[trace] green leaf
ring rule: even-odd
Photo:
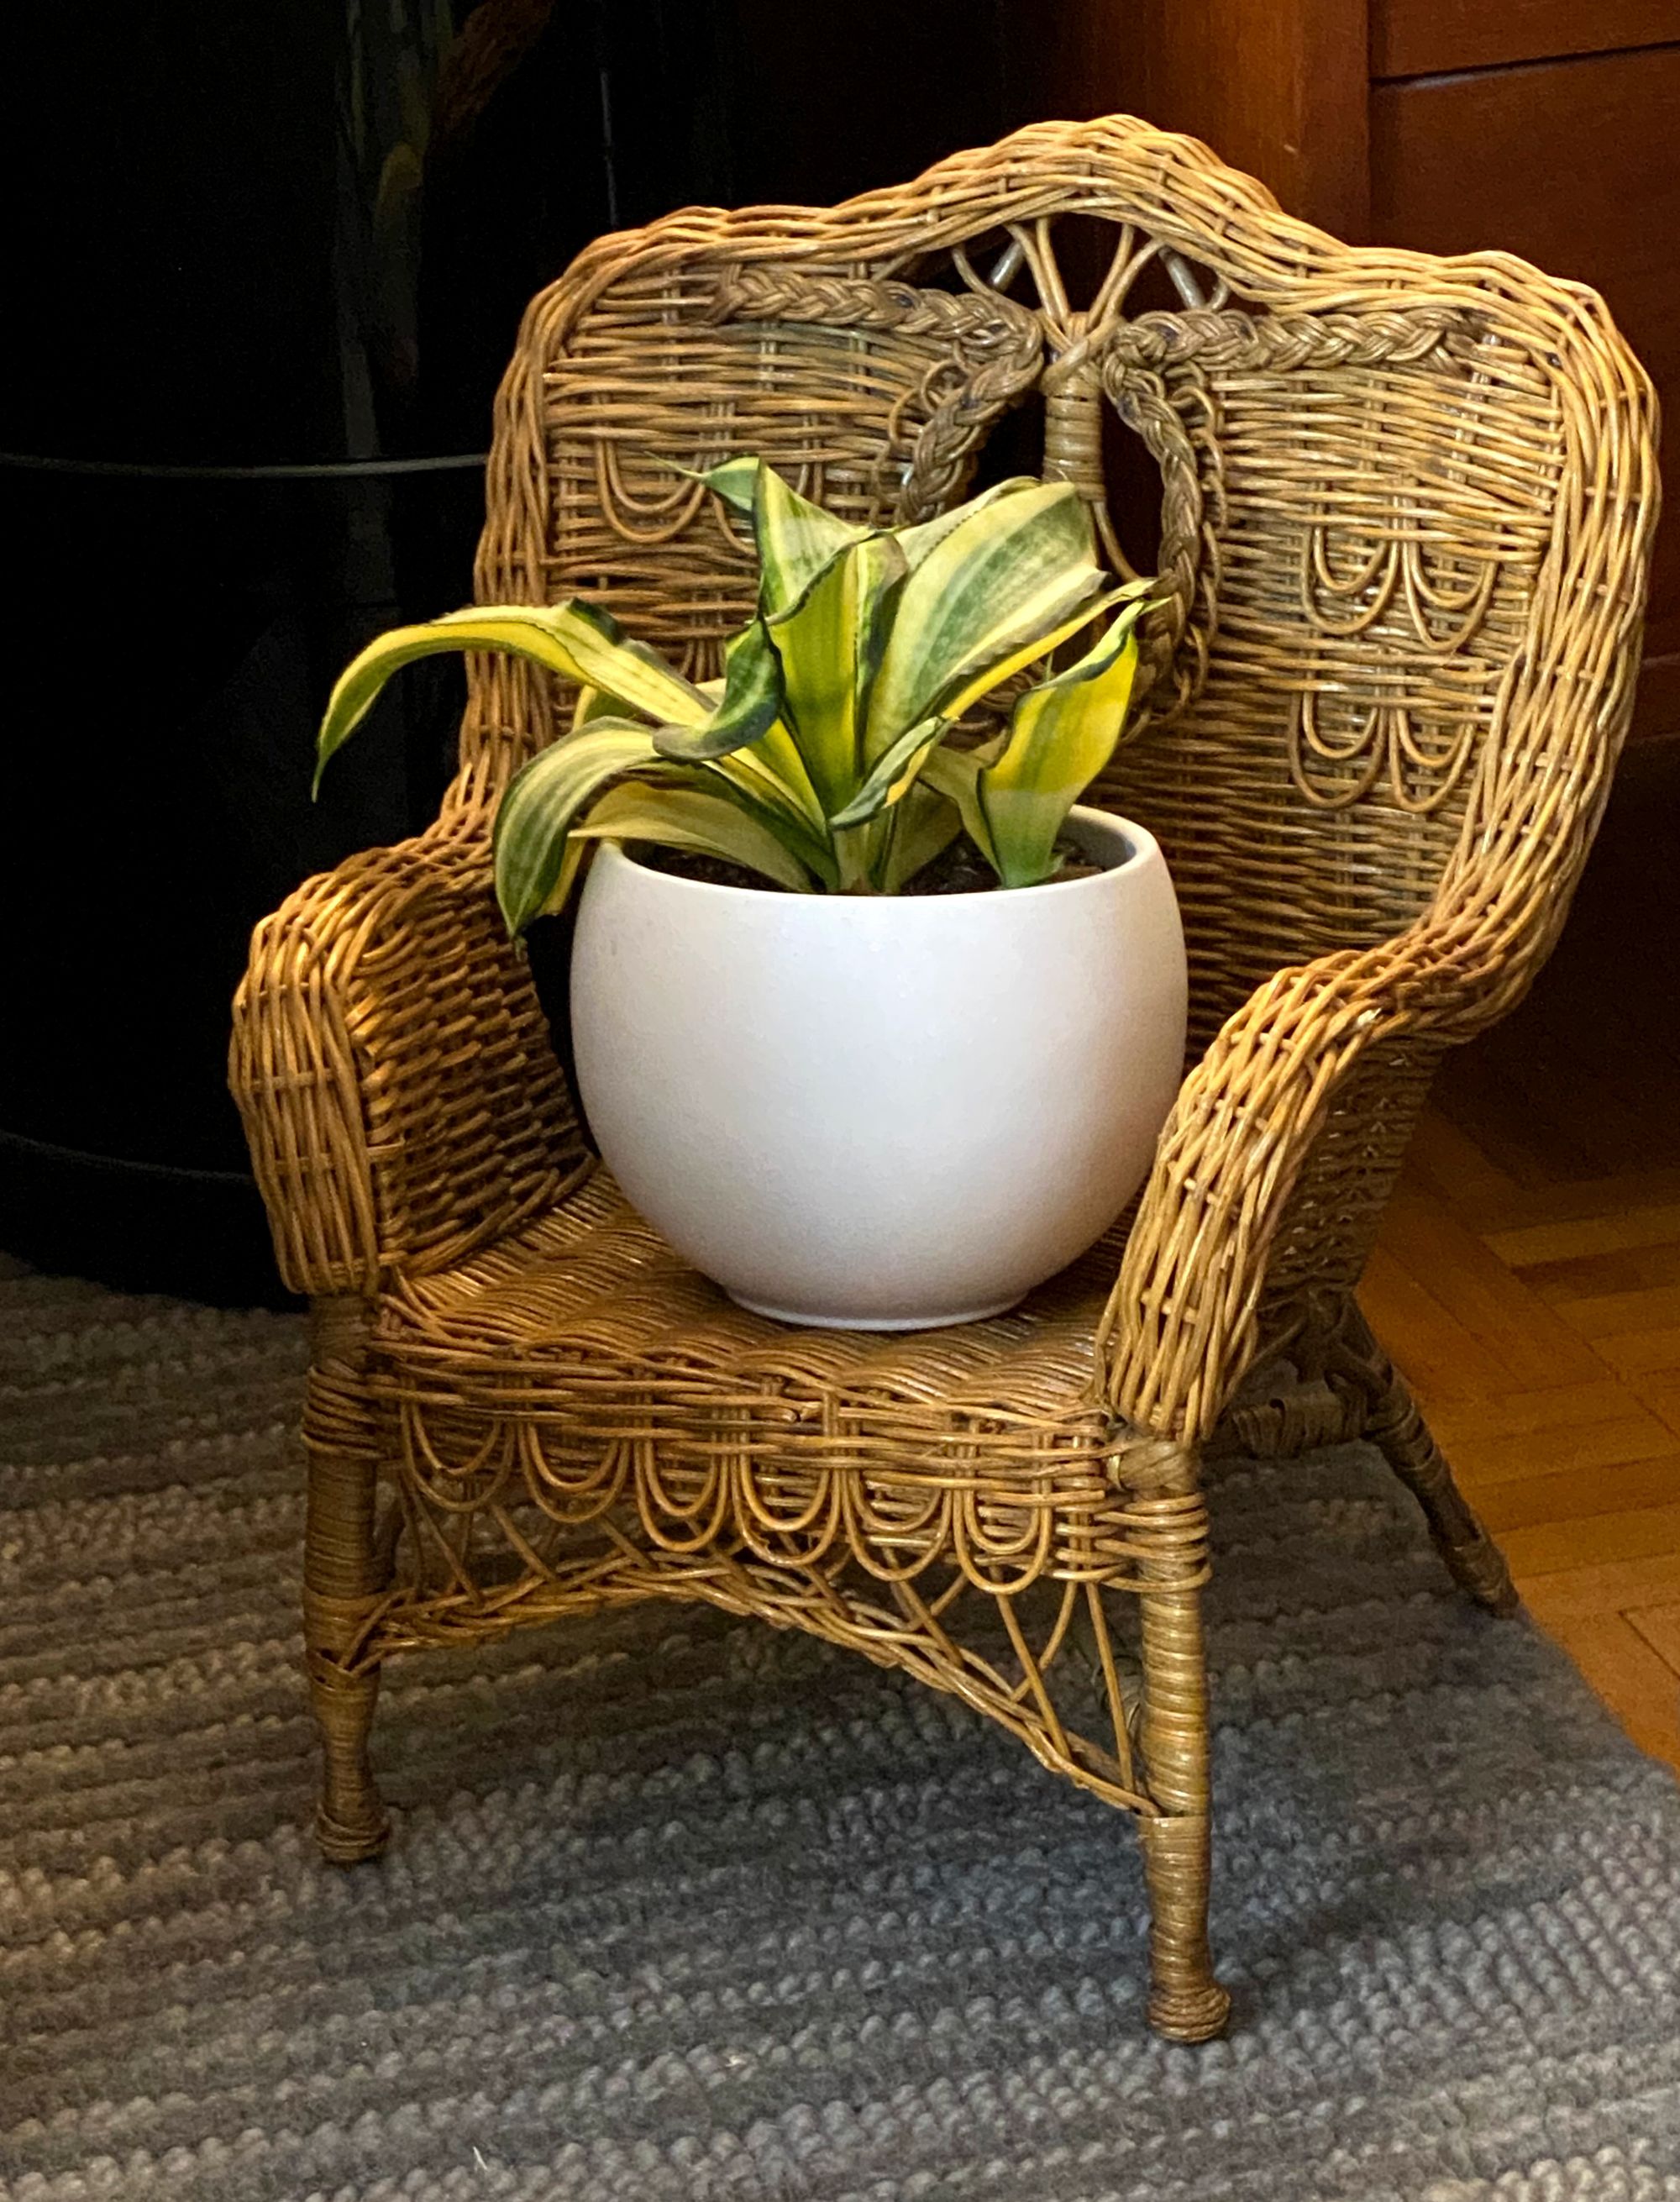
[[[518,934],[536,916],[555,904],[556,892],[569,885],[571,869],[567,863],[567,837],[583,807],[615,779],[661,766],[650,727],[627,721],[599,719],[546,747],[524,766],[511,781],[498,808],[493,833],[493,864],[496,896],[510,934]]]
[[[826,818],[797,748],[785,724],[778,720],[752,744],[733,755],[743,766],[773,782],[778,796],[818,834],[826,834]]]
[[[751,753],[743,750],[693,768],[678,768],[704,777],[711,792],[736,804],[775,836],[805,868],[831,888],[838,884],[838,871],[825,823],[814,828],[777,777],[750,761]]]
[[[902,797],[922,768],[926,756],[948,730],[948,721],[932,716],[906,731],[877,758],[850,802],[830,821],[836,832],[855,828],[867,822],[885,808]]]
[[[655,739],[661,755],[675,762],[690,762],[724,756],[761,738],[776,723],[783,708],[782,664],[764,620],[757,617],[730,640],[726,649],[722,694],[702,720],[688,725],[662,725]]]
[[[749,468],[753,468],[751,511],[761,569],[759,609],[765,619],[775,621],[793,611],[837,556],[878,531],[847,523],[793,491],[764,461],[732,460],[698,475],[737,511],[745,509],[743,497]]]
[[[1119,601],[1120,592],[1105,590],[1081,603],[1046,632],[1031,633],[1016,643],[1003,657],[973,675],[951,697],[945,714],[954,723],[975,704],[1015,674],[1049,656],[1067,640],[1109,610]]]
[[[748,868],[781,886],[802,892],[811,892],[810,875],[773,833],[726,797],[686,786],[627,785],[611,788],[593,805],[584,822],[572,828],[572,839],[640,840],[709,855]]]
[[[743,517],[751,518],[756,500],[759,472],[764,462],[755,456],[743,456],[725,461],[707,470],[696,470],[669,461],[676,471],[710,486],[725,504]]]
[[[910,569],[917,568],[937,544],[976,511],[985,509],[1001,499],[1043,486],[1037,477],[1025,475],[1008,478],[966,501],[926,521],[897,527],[891,531],[904,552]]]
[[[950,800],[919,779],[888,815],[888,843],[879,881],[882,892],[897,894],[926,865],[944,851],[961,828],[960,812]]]
[[[772,630],[781,662],[787,727],[825,815],[844,810],[857,792],[862,770],[862,734],[871,691],[887,644],[895,605],[908,571],[902,550],[889,534],[875,534],[850,545],[834,557],[792,611],[773,621]]]
[[[917,786],[943,796],[956,808],[963,828],[995,872],[1001,868],[986,815],[979,799],[978,780],[987,752],[941,746],[925,760]]]
[[[522,656],[566,679],[602,691],[623,708],[662,721],[689,724],[706,715],[706,704],[699,691],[647,645],[626,638],[610,614],[576,599],[550,607],[508,606],[468,607],[423,624],[397,628],[375,639],[346,668],[332,692],[318,736],[315,786],[327,762],[361,722],[391,676],[402,666],[430,655],[475,650],[496,651]]]
[[[899,593],[893,627],[872,697],[865,756],[872,760],[907,728],[936,714],[953,717],[1014,666],[1028,662],[1104,591],[1107,577],[1096,562],[1089,515],[1072,485],[1059,483],[1016,491],[967,511],[928,549]]]
[[[1135,598],[1115,619],[1096,645],[1072,667],[1024,693],[1016,700],[1002,754],[978,772],[978,793],[1004,886],[1031,886],[1049,876],[1054,866],[1054,845],[1070,809],[1106,765],[1118,743],[1131,696],[1139,653],[1134,628],[1144,605]]]

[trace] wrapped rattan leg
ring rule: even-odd
[[[1514,1612],[1519,1601],[1503,1557],[1458,1488],[1448,1462],[1435,1441],[1405,1381],[1355,1311],[1350,1334],[1370,1374],[1372,1403],[1365,1434],[1379,1447],[1422,1509],[1432,1540],[1455,1581],[1477,1601],[1496,1614]]]
[[[330,1863],[350,1865],[379,1855],[389,1840],[390,1827],[372,1771],[368,1744],[379,1681],[379,1669],[348,1675],[326,1661],[312,1657],[309,1675],[311,1700],[322,1743],[323,1779],[314,1829],[322,1854]]]
[[[1138,1563],[1143,1692],[1139,1711],[1139,1735],[1148,1793],[1157,1810],[1138,1821],[1151,1905],[1149,2022],[1165,2038],[1186,2042],[1201,2042],[1222,2032],[1229,2015],[1230,1996],[1214,1977],[1207,1933],[1210,1881],[1209,1705],[1199,1602],[1207,1571],[1207,1515],[1191,1452],[1162,1445],[1126,1458],[1121,1474],[1140,1491],[1129,1511],[1148,1555]]]
[[[308,1480],[304,1563],[304,1616],[310,1695],[323,1749],[323,1786],[315,1828],[322,1853],[334,1863],[350,1864],[379,1854],[389,1837],[389,1825],[370,1767],[368,1742],[379,1685],[378,1668],[366,1663],[364,1650],[369,1623],[382,1592],[389,1564],[379,1552],[374,1533],[378,1458],[373,1422],[363,1384],[366,1314],[359,1299],[319,1299],[313,1304],[313,1358],[305,1421]]]

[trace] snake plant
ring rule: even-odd
[[[761,570],[755,614],[726,645],[722,678],[696,685],[588,601],[468,608],[381,636],[352,662],[334,687],[319,736],[317,776],[399,666],[455,649],[512,651],[580,686],[572,729],[524,766],[502,796],[493,836],[496,894],[511,933],[563,904],[589,844],[602,838],[655,844],[723,858],[792,892],[896,892],[964,830],[1006,888],[1042,883],[1057,869],[1056,844],[1069,809],[1109,760],[1125,717],[1137,665],[1136,626],[1149,583],[1116,586],[1097,562],[1087,510],[1071,486],[1013,478],[927,523],[882,529],[849,524],[796,493],[764,461],[742,457],[698,476],[752,527]],[[1007,727],[983,747],[953,747],[943,739],[979,698],[1112,612],[1099,640],[1076,662],[1018,694]]]

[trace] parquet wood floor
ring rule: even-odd
[[[1641,1746],[1680,1768],[1680,742],[1630,755],[1563,941],[1533,993],[1505,1026],[1448,1060],[1360,1292],[1370,1321],[1409,1380],[1467,1495],[1503,1548],[1530,1612],[1567,1650]]]

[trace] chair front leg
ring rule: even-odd
[[[379,1669],[361,1659],[369,1621],[385,1588],[390,1562],[378,1550],[375,1530],[378,1459],[375,1422],[365,1389],[367,1308],[358,1298],[318,1298],[312,1305],[312,1362],[304,1424],[308,1472],[304,1563],[304,1611],[308,1678],[323,1753],[323,1781],[316,1821],[318,1845],[329,1862],[348,1865],[379,1855],[389,1840],[390,1826],[372,1770],[368,1742],[379,1689]]]
[[[1201,1588],[1207,1577],[1207,1517],[1195,1453],[1186,1447],[1165,1444],[1142,1447],[1121,1456],[1121,1475],[1137,1496],[1128,1501],[1129,1534],[1144,1550],[1137,1563],[1142,1688],[1137,1728],[1144,1777],[1155,1812],[1140,1816],[1139,1827],[1151,1906],[1149,2021],[1168,2040],[1200,2043],[1222,2032],[1230,2013],[1230,1995],[1214,1976],[1208,1936],[1211,1851],[1209,1704],[1201,1610]]]

